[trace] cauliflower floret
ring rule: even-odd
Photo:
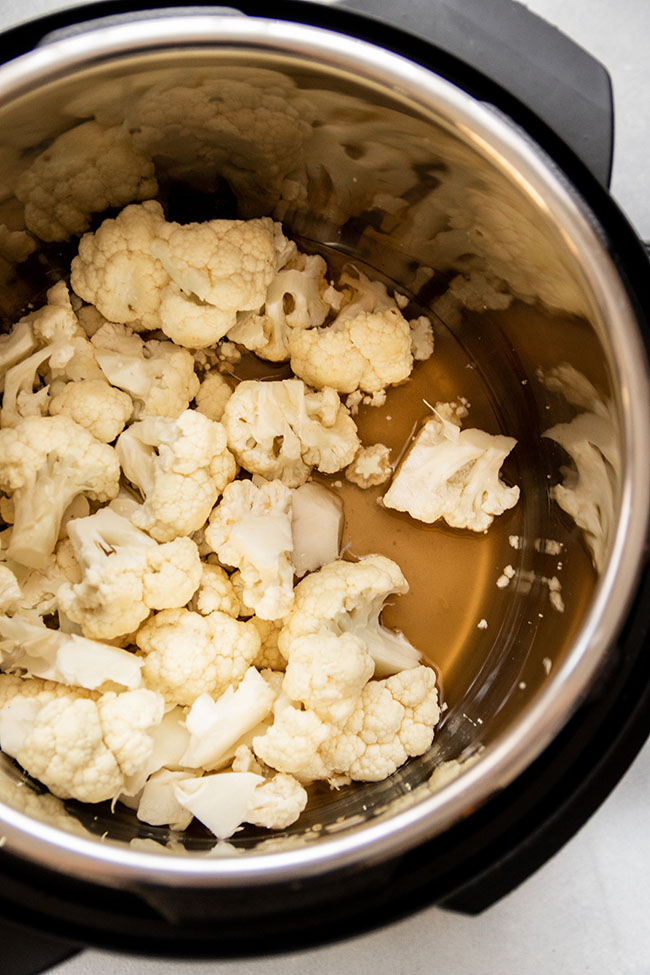
[[[403,381],[411,374],[413,364],[408,323],[396,308],[382,313],[361,313],[353,319],[336,320],[323,329],[293,330],[290,339],[291,367],[294,374],[317,389],[331,387],[341,393],[349,393],[357,389],[373,392]]]
[[[99,329],[91,340],[101,372],[111,384],[129,393],[135,403],[135,417],[149,416],[178,417],[188,406],[197,393],[200,385],[194,370],[194,361],[188,350],[179,348],[170,342],[153,339],[145,342],[123,325],[107,324]]]
[[[371,680],[363,688],[352,711],[344,722],[338,723],[324,720],[313,710],[298,711],[295,707],[284,708],[276,717],[270,729],[253,740],[253,751],[266,764],[306,782],[341,775],[349,775],[353,780],[380,781],[389,776],[410,757],[422,754],[430,747],[440,714],[435,674],[429,667],[417,666],[383,680]]]
[[[246,810],[246,822],[271,829],[283,829],[295,822],[305,808],[308,798],[306,790],[294,777],[285,773],[279,773],[254,789]]]
[[[114,206],[122,206],[130,201],[146,199],[155,195],[158,189],[152,159],[134,149],[129,133],[122,127],[105,128],[94,121],[87,121],[60,135],[31,164],[17,182],[16,195],[25,205],[25,220],[27,227],[45,241],[65,240],[88,229],[91,215]]]
[[[20,611],[34,610],[41,617],[57,611],[57,598],[60,587],[67,582],[75,583],[81,581],[81,573],[69,540],[65,538],[58,542],[52,557],[45,569],[29,569],[17,563],[11,563],[11,568],[19,583],[21,591]]]
[[[148,532],[158,541],[169,541],[179,536],[188,535],[203,526],[219,495],[236,474],[236,464],[226,445],[226,434],[223,426],[192,410],[186,410],[177,419],[151,417],[131,425],[118,439],[116,449],[125,476],[138,487],[145,498],[145,502],[132,517],[134,524]]]
[[[107,683],[113,683],[130,688],[137,688],[142,683],[141,674],[142,662],[131,652],[46,627],[40,620],[38,624],[19,616],[12,617],[0,616],[0,661],[3,669],[7,671],[24,670],[28,675],[93,690]]]
[[[514,438],[490,434],[477,429],[460,430],[458,410],[454,413],[454,404],[436,404],[433,416],[427,420],[416,437],[383,499],[385,507],[407,512],[414,518],[431,524],[442,517],[451,527],[466,528],[479,532],[486,531],[495,517],[516,504],[520,493],[518,486],[508,487],[499,478],[500,467],[517,442]]]
[[[409,325],[411,336],[411,349],[414,361],[425,361],[429,359],[433,353],[434,349],[434,338],[432,325],[429,319],[425,316],[420,316],[409,321]]]
[[[296,575],[300,578],[308,572],[316,570],[339,557],[344,519],[343,506],[339,497],[323,485],[309,481],[292,491],[292,525],[293,547],[292,559]]]
[[[291,522],[291,491],[279,481],[271,481],[258,488],[250,481],[237,480],[226,486],[221,502],[213,511],[205,531],[205,540],[217,554],[221,563],[240,570],[244,601],[261,619],[277,619],[285,616],[293,601],[293,565],[291,559],[293,546]]]
[[[329,287],[326,276],[327,266],[323,258],[317,255],[300,254],[275,275],[268,288],[262,310],[256,314],[240,315],[237,324],[229,332],[229,339],[242,345],[262,358],[273,361],[289,360],[289,338],[292,329],[305,329],[322,325],[331,307],[326,298],[339,294]]]
[[[214,421],[218,421],[222,419],[226,404],[233,392],[232,388],[224,377],[218,372],[209,372],[201,382],[195,398],[197,411]]]
[[[169,277],[162,265],[151,253],[152,242],[165,222],[161,205],[153,200],[142,204],[135,204],[125,207],[116,218],[104,220],[96,232],[85,234],[80,241],[78,252],[71,265],[71,286],[77,295],[96,308],[108,321],[130,325],[139,330],[160,328],[159,308],[161,292],[169,282]]]
[[[294,605],[278,638],[279,650],[290,661],[295,641],[310,634],[325,637],[330,634],[339,637],[347,633],[359,638],[365,649],[375,661],[375,675],[385,676],[416,665],[420,659],[420,654],[402,634],[393,632],[381,626],[379,616],[385,599],[392,594],[402,594],[408,592],[408,584],[397,565],[385,556],[373,555],[354,563],[340,560],[329,564],[302,580],[294,589]]]
[[[13,496],[15,514],[8,554],[16,562],[36,568],[46,568],[56,543],[64,513],[76,496],[83,494],[96,501],[108,501],[118,493],[120,469],[117,456],[113,448],[98,441],[85,429],[67,416],[26,417],[16,427],[0,430],[0,488]]]
[[[170,704],[190,705],[203,693],[217,697],[230,686],[237,686],[259,651],[260,639],[254,627],[247,623],[238,621],[219,611],[203,616],[185,609],[168,609],[157,613],[141,627],[136,636],[136,642],[144,657],[143,678],[148,685],[162,693]]]
[[[250,667],[235,690],[230,686],[215,700],[206,693],[196,698],[187,716],[186,725],[190,735],[190,741],[186,752],[181,758],[181,765],[188,768],[217,769],[233,756],[235,747],[241,738],[260,724],[270,714],[276,694],[254,667]]]
[[[355,424],[332,388],[313,393],[300,379],[264,382],[242,381],[226,404],[222,420],[228,436],[228,444],[241,466],[268,479],[280,478],[287,486],[296,487],[305,482],[313,466],[323,473],[334,473],[351,462],[360,444]]]
[[[37,243],[30,234],[21,230],[10,230],[5,223],[0,223],[0,258],[3,258],[11,263],[23,263],[36,249]]]
[[[364,489],[382,484],[391,476],[392,468],[390,461],[390,448],[383,444],[377,443],[367,446],[361,447],[351,465],[347,467],[345,473],[346,479]]]
[[[50,415],[63,414],[69,416],[102,442],[107,443],[114,441],[124,428],[133,411],[133,401],[127,393],[115,388],[103,379],[91,379],[66,384],[61,391],[50,399],[49,408]]]
[[[199,585],[202,569],[197,547],[190,538],[180,538],[160,544],[110,508],[103,508],[90,517],[76,519],[68,526],[69,537],[82,573],[82,580],[75,585],[65,584],[58,590],[58,604],[71,620],[81,625],[84,635],[98,639],[109,639],[134,632],[153,609],[179,608],[189,601]]]
[[[228,575],[226,571],[219,565],[207,562],[202,564],[201,578],[199,586],[191,600],[189,607],[192,611],[197,612],[204,616],[218,610],[236,619],[240,614],[240,602]]]
[[[339,636],[330,633],[298,637],[292,641],[290,654],[282,689],[292,701],[299,701],[307,708],[316,712],[320,717],[338,722],[346,719],[354,709],[362,689],[374,674],[375,662],[366,649],[363,639],[347,632]]]

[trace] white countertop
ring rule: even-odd
[[[273,958],[241,961],[171,962],[88,950],[56,968],[55,975],[295,975],[317,975],[334,972],[344,975],[391,975],[407,971],[412,975],[428,975],[435,970],[450,975],[543,975],[559,969],[569,975],[650,975],[650,832],[647,826],[650,795],[650,747],[648,743],[613,794],[576,837],[560,853],[517,890],[478,918],[467,918],[431,908],[380,931],[332,946]],[[650,240],[650,4],[646,0],[533,0],[526,5],[563,30],[607,65],[613,79],[616,110],[616,131],[613,194],[641,235]],[[72,5],[64,0],[0,0],[0,28],[33,16]]]

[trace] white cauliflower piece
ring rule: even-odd
[[[390,461],[390,448],[383,444],[378,443],[361,447],[351,464],[346,469],[345,473],[346,479],[364,489],[382,484],[392,475],[392,467]]]
[[[159,311],[162,291],[169,282],[169,276],[162,265],[151,253],[152,244],[165,220],[161,205],[153,201],[128,206],[115,218],[104,220],[96,232],[85,234],[80,241],[78,252],[71,265],[71,287],[86,302],[93,305],[110,322],[128,324],[138,330],[160,328]]]
[[[9,557],[19,563],[36,568],[46,568],[58,538],[63,515],[75,497],[81,494],[98,501],[108,501],[118,493],[120,469],[117,456],[113,448],[96,440],[88,431],[67,416],[26,417],[16,427],[0,430],[0,488],[12,496],[14,504],[14,521],[8,553]]]
[[[252,824],[270,829],[283,829],[295,822],[305,808],[308,798],[306,791],[296,778],[285,773],[278,773],[254,789],[246,810],[246,821]]]
[[[238,597],[227,573],[220,565],[204,562],[202,566],[201,575],[199,586],[189,604],[190,609],[205,616],[217,610],[223,612],[236,619],[240,614],[240,602]]]
[[[96,359],[102,373],[111,385],[128,392],[134,401],[136,417],[145,416],[177,417],[187,408],[199,389],[199,381],[194,371],[194,361],[189,350],[179,348],[172,343],[153,339],[145,342],[126,327],[110,323],[103,326],[93,335],[92,342]]]
[[[296,575],[300,578],[308,572],[318,569],[339,557],[344,520],[343,505],[339,497],[323,485],[313,482],[308,482],[292,490],[292,526],[293,548],[292,559]]]
[[[146,684],[162,693],[169,704],[192,705],[196,698],[205,693],[217,697],[230,686],[236,686],[243,677],[259,651],[260,640],[256,630],[251,624],[239,621],[219,611],[203,616],[185,609],[167,609],[156,614],[141,627],[136,636],[136,642],[144,658],[143,676]]]
[[[232,388],[224,377],[218,372],[210,372],[204,377],[196,394],[195,400],[197,411],[214,421],[218,421],[222,419],[226,404],[233,392]]]
[[[274,277],[268,287],[263,308],[258,312],[239,316],[237,323],[228,333],[229,339],[254,352],[262,358],[273,361],[289,360],[289,338],[292,329],[305,329],[322,325],[331,309],[331,304],[325,299],[336,293],[329,288],[326,276],[327,266],[323,258],[317,255],[299,254],[288,262]]]
[[[216,700],[204,693],[194,700],[186,719],[186,725],[190,735],[189,747],[181,759],[181,765],[188,768],[216,769],[234,754],[234,747],[245,734],[258,726],[270,714],[276,694],[254,667],[250,667],[235,690],[230,686]]]
[[[37,343],[32,330],[31,317],[28,315],[21,319],[8,334],[0,336],[0,389],[4,389],[4,376],[9,368],[28,357],[35,349]]]
[[[176,830],[185,830],[193,819],[193,814],[181,806],[176,799],[174,793],[174,786],[189,778],[195,778],[190,773],[179,771],[173,771],[163,768],[152,774],[145,784],[141,793],[136,813],[138,819],[148,824],[158,826],[167,825]]]
[[[221,502],[213,511],[204,533],[206,541],[216,553],[221,563],[240,570],[244,601],[261,619],[277,619],[285,616],[293,601],[293,565],[291,559],[293,544],[291,521],[291,491],[279,481],[271,481],[258,488],[252,481],[237,480],[226,486]]]
[[[133,689],[141,685],[142,662],[134,654],[122,649],[46,627],[40,620],[38,624],[19,616],[9,617],[0,615],[0,664],[5,671],[25,671],[27,675],[94,690],[109,682]]]
[[[16,195],[25,206],[25,224],[44,241],[61,241],[87,230],[92,214],[133,201],[154,197],[158,188],[151,158],[135,150],[129,132],[122,127],[105,128],[94,121],[87,121],[60,135],[34,160],[17,181]]]
[[[6,614],[14,612],[18,610],[22,601],[22,592],[15,574],[7,565],[0,564],[0,613]]]
[[[45,569],[30,569],[17,563],[12,562],[10,566],[20,585],[21,595],[19,610],[24,611],[33,610],[42,617],[58,610],[57,598],[60,587],[67,582],[75,583],[80,581],[81,573],[68,538],[65,538],[58,542],[52,557]]]
[[[433,353],[434,349],[434,335],[431,321],[425,316],[420,316],[409,321],[409,325],[411,336],[411,349],[414,361],[425,361],[429,359]]]
[[[339,635],[327,633],[309,635],[293,639],[282,688],[290,700],[300,702],[323,718],[338,722],[346,719],[354,709],[362,689],[374,674],[375,662],[368,652],[362,639],[350,633]]]
[[[74,798],[88,803],[117,798],[134,770],[148,761],[153,748],[153,735],[163,716],[164,703],[160,695],[144,689],[102,694],[34,678],[27,680],[0,674],[0,747],[18,761],[29,774],[38,779],[60,798]]]
[[[116,451],[126,477],[139,488],[145,499],[144,504],[132,517],[134,523],[160,541],[169,541],[179,536],[188,535],[202,527],[220,494],[236,473],[236,462],[227,447],[224,427],[194,410],[187,410],[177,418],[150,417],[133,424],[121,434],[116,444]]]
[[[396,307],[379,313],[361,312],[353,318],[340,316],[324,328],[301,330],[293,329],[289,341],[291,368],[295,375],[317,389],[332,388],[341,393],[350,393],[357,389],[367,392],[374,392],[402,382],[410,376],[413,366],[409,325]]]
[[[90,517],[74,519],[67,529],[82,576],[77,584],[64,584],[58,591],[58,604],[71,620],[81,625],[84,635],[96,639],[109,639],[134,632],[153,609],[180,608],[192,598],[200,583],[202,568],[197,547],[190,538],[179,538],[160,544],[110,508],[103,508]]]
[[[343,775],[362,781],[381,781],[390,775],[410,757],[422,754],[430,747],[440,714],[435,674],[429,667],[417,666],[383,680],[370,680],[363,688],[350,715],[342,724],[324,720],[313,710],[300,711],[293,707],[284,708],[276,717],[270,729],[253,740],[253,751],[266,764],[306,782]]]
[[[452,527],[467,528],[479,532],[486,531],[495,517],[516,504],[520,493],[518,486],[506,487],[499,475],[502,464],[517,442],[514,438],[490,434],[477,429],[460,430],[458,410],[454,411],[454,404],[436,404],[433,416],[427,420],[417,435],[383,499],[385,507],[408,512],[412,517],[430,524],[442,518]]]
[[[67,415],[86,429],[101,442],[112,443],[122,431],[133,413],[133,401],[127,393],[113,387],[105,379],[89,379],[65,384],[60,392],[51,398],[49,404],[50,415]]]
[[[312,466],[324,473],[334,473],[351,462],[360,444],[354,422],[332,388],[313,393],[300,379],[267,382],[242,381],[226,404],[222,421],[227,433],[229,446],[240,465],[250,472],[260,474],[269,480],[279,478],[288,486],[297,487],[308,479]]]
[[[254,615],[250,617],[250,622],[256,629],[260,639],[260,649],[252,664],[259,670],[265,670],[266,679],[266,669],[275,672],[284,671],[286,664],[286,660],[280,652],[278,646],[278,638],[283,624],[283,620],[264,620]]]
[[[383,556],[373,555],[354,563],[340,560],[329,564],[302,580],[294,589],[294,605],[287,617],[278,639],[279,648],[287,660],[291,659],[294,642],[300,638],[311,635],[325,636],[329,634],[339,637],[347,633],[359,638],[375,662],[375,675],[385,676],[416,665],[420,660],[420,654],[402,634],[391,631],[381,626],[379,618],[384,601],[390,594],[402,594],[408,592],[408,584],[396,563]]]

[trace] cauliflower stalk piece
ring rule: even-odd
[[[291,379],[269,382],[242,381],[226,404],[222,421],[227,433],[229,446],[241,466],[270,480],[278,478],[289,487],[297,487],[306,481],[313,467],[324,473],[334,473],[351,462],[360,444],[355,424],[333,389],[325,389],[320,392],[311,391],[301,380]]]
[[[12,613],[18,610],[22,601],[22,592],[15,574],[8,565],[0,564],[0,614]]]
[[[37,679],[21,680],[6,677],[0,689],[0,746],[30,774],[47,786],[54,795],[63,799],[72,798],[93,803],[115,798],[125,790],[127,778],[146,763],[153,749],[153,740],[149,732],[163,719],[164,701],[159,694],[143,688],[119,693],[107,692],[102,695]]]
[[[132,516],[132,521],[158,541],[169,541],[180,536],[189,535],[203,526],[219,495],[236,474],[236,463],[226,444],[226,433],[222,425],[193,410],[186,410],[177,419],[150,417],[133,424],[121,434],[116,444],[116,451],[126,477],[139,488],[145,499],[144,503]]]
[[[290,662],[296,642],[304,637],[315,635],[324,639],[329,636],[341,637],[345,634],[351,634],[359,639],[363,648],[373,658],[376,676],[383,677],[414,666],[420,662],[420,654],[402,634],[391,631],[380,625],[379,616],[385,600],[390,594],[402,594],[408,592],[408,584],[396,563],[383,556],[373,554],[355,563],[341,560],[329,564],[302,580],[294,589],[294,603],[278,639],[278,647],[285,657]]]
[[[186,719],[186,725],[190,735],[189,746],[180,761],[181,765],[188,768],[216,769],[234,754],[236,744],[245,734],[258,726],[270,713],[276,696],[274,691],[254,667],[250,667],[235,690],[229,686],[216,701],[206,694],[200,695],[192,705]]]
[[[188,406],[197,393],[200,385],[194,370],[194,361],[188,350],[179,348],[170,342],[153,339],[145,342],[126,327],[109,323],[100,328],[93,336],[91,342],[102,374],[110,384],[128,393],[132,398],[136,417],[149,416],[178,417]]]
[[[237,480],[226,486],[221,502],[213,511],[204,533],[206,541],[216,553],[222,563],[240,570],[244,602],[262,619],[274,620],[285,616],[293,601],[293,565],[291,559],[293,544],[291,513],[291,491],[280,481],[271,481],[258,488],[252,481]]]
[[[132,689],[140,687],[142,662],[133,653],[72,634],[68,634],[46,627],[41,621],[37,624],[19,616],[9,617],[0,615],[0,660],[5,671],[25,671],[27,675],[94,690],[107,683],[114,683]]]
[[[343,506],[339,497],[323,485],[315,482],[308,482],[292,490],[292,520],[291,524],[293,543],[292,559],[296,575],[301,578],[308,572],[318,569],[339,557],[344,519]]]
[[[290,774],[305,782],[348,774],[353,780],[380,781],[390,775],[410,757],[422,754],[430,747],[440,714],[435,674],[429,667],[417,666],[400,672],[384,680],[369,681],[362,689],[349,716],[341,723],[324,720],[316,711],[309,709],[301,711],[293,707],[284,708],[276,717],[270,729],[253,740],[253,749],[258,758],[271,767]]]
[[[461,418],[468,411],[457,404],[438,404],[434,409],[434,415],[427,420],[417,435],[383,499],[385,507],[408,512],[412,517],[430,524],[441,518],[452,527],[470,529],[477,532],[485,532],[495,517],[516,504],[520,493],[518,486],[507,487],[499,476],[501,465],[516,444],[516,439],[500,435],[492,435],[477,429],[460,429]]]
[[[134,632],[153,609],[180,608],[190,600],[199,585],[202,569],[197,547],[191,539],[184,537],[160,544],[110,508],[105,508],[88,517],[74,519],[67,530],[83,577],[77,584],[65,584],[58,590],[58,604],[70,619],[81,626],[85,636],[97,639],[109,639]]]
[[[0,430],[0,489],[11,494],[14,504],[14,521],[8,553],[10,558],[24,565],[36,568],[46,568],[56,543],[64,513],[74,499],[81,494],[98,501],[108,501],[118,493],[120,468],[117,456],[113,448],[96,440],[87,430],[66,416],[28,417],[20,421],[16,427]]]
[[[205,693],[214,697],[220,695],[230,686],[236,687],[259,652],[260,638],[254,626],[234,619],[225,613],[218,611],[202,616],[186,609],[166,609],[156,614],[143,625],[136,635],[136,642],[144,658],[143,676],[145,684],[162,693],[168,703],[191,706],[197,697]]]
[[[58,136],[48,148],[39,154],[17,181],[16,196],[25,204],[25,221],[28,228],[44,241],[63,241],[88,229],[91,215],[112,207],[154,196],[158,187],[151,158],[135,149],[128,131],[120,126],[106,128],[93,121],[87,121]]]

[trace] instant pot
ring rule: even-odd
[[[451,640],[460,627],[462,648],[441,667],[447,709],[430,750],[387,780],[319,792],[297,825],[277,835],[248,829],[221,845],[200,832],[177,836],[138,822],[130,812],[58,801],[0,755],[0,915],[3,919],[3,961],[14,972],[33,971],[82,944],[168,955],[228,956],[279,951],[351,935],[432,903],[468,913],[480,912],[531,874],[581,826],[618,781],[650,732],[648,517],[650,509],[650,388],[648,366],[650,267],[644,248],[608,193],[613,123],[609,80],[602,66],[520,6],[505,2],[388,4],[358,0],[351,9],[277,0],[272,15],[255,3],[160,9],[145,3],[106,3],[61,13],[13,29],[0,38],[0,225],[35,242],[20,253],[0,249],[0,310],[6,329],[69,268],[76,233],[33,230],[24,175],[70,130],[91,122],[131,144],[154,165],[159,197],[175,219],[273,215],[305,249],[324,254],[334,268],[349,260],[406,294],[415,307],[432,316],[439,337],[463,350],[505,431],[519,440],[515,472],[523,499],[487,561],[463,568],[464,585],[441,596],[432,567],[431,627]],[[608,444],[586,435],[576,449],[547,434],[585,414],[600,417]],[[499,297],[450,302],[454,282],[477,277]],[[91,228],[101,216],[88,205],[79,219]],[[79,167],[67,159],[71,188],[79,185]],[[573,493],[574,506],[562,502],[559,484]]]

